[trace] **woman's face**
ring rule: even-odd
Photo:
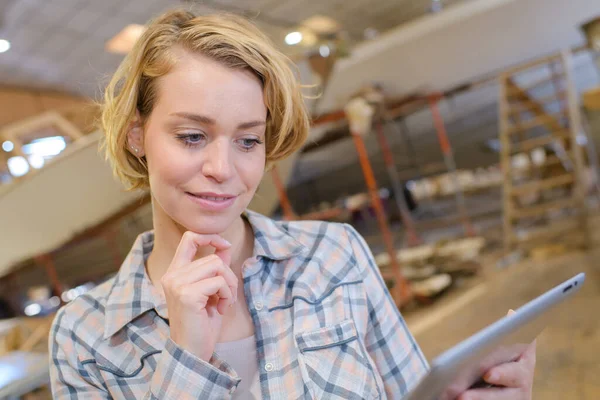
[[[180,50],[175,67],[158,81],[157,102],[143,129],[143,151],[147,159],[150,187],[155,206],[184,228],[199,233],[224,233],[248,206],[263,176],[265,167],[265,133],[267,113],[262,86],[258,78],[249,71],[230,69],[202,56]]]

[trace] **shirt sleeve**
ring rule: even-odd
[[[394,302],[385,284],[378,267],[368,246],[364,240],[352,226],[346,224],[346,229],[357,264],[362,271],[367,298],[368,318],[368,327],[365,339],[365,348],[375,363],[384,385],[387,398],[392,399],[400,399],[419,383],[428,370],[428,364],[420,348],[416,342]]]
[[[229,399],[240,381],[234,371],[225,363],[213,356],[209,363],[195,356],[168,339],[164,349],[160,355],[147,392],[142,399],[175,399],[179,400],[196,399]],[[78,337],[73,332],[62,308],[53,323],[49,338],[50,360],[50,372],[52,395],[54,399],[81,399],[100,400],[112,398],[101,378],[90,373],[90,368],[83,365],[77,357]]]

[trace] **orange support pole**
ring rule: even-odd
[[[437,104],[440,97],[439,95],[430,95],[428,98],[430,108],[439,143],[443,154],[445,164],[449,172],[453,178],[456,189],[455,195],[458,211],[464,227],[465,233],[468,236],[474,236],[475,232],[468,215],[463,192],[457,178],[455,161],[453,153],[447,134],[443,119],[440,112]]]
[[[275,187],[277,189],[280,202],[284,215],[284,219],[288,220],[292,220],[296,219],[296,215],[292,207],[290,202],[285,188],[279,174],[276,166],[273,166],[271,173]]]
[[[114,229],[108,229],[103,235],[107,245],[109,247],[113,260],[115,267],[119,269],[123,261],[119,250],[116,238],[117,234]]]
[[[382,123],[378,122],[376,125],[376,135],[378,139],[380,147],[382,151],[385,164],[391,181],[395,199],[403,223],[407,232],[408,242],[410,246],[421,244],[422,242],[416,231],[412,218],[404,197],[404,193],[403,189],[400,185],[400,181],[394,160],[393,155],[384,133]]]
[[[406,303],[411,297],[411,292],[408,283],[404,278],[401,273],[393,242],[393,237],[389,228],[386,215],[379,196],[375,179],[364,142],[361,136],[355,133],[351,133],[358,153],[360,163],[369,192],[371,198],[371,202],[376,214],[378,222],[384,241],[386,249],[390,256],[391,266],[396,282],[395,286],[392,288],[394,297],[398,306]]]
[[[49,278],[55,295],[56,295],[60,298],[62,304],[62,298],[63,286],[59,279],[51,254],[44,254],[35,257],[35,260],[38,265],[44,267]]]

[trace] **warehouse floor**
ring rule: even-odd
[[[573,252],[541,262],[525,261],[501,270],[491,263],[485,268],[482,276],[470,282],[468,287],[453,292],[432,306],[414,313],[406,313],[406,320],[428,358],[432,358],[505,314],[509,308],[516,308],[555,285],[580,272],[587,273],[585,285],[577,295],[555,311],[554,318],[538,339],[537,362],[534,392],[534,400],[600,400],[600,241],[600,219],[596,216],[590,222],[595,229],[595,244],[589,252]]]

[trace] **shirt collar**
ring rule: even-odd
[[[258,257],[265,257],[274,260],[282,260],[291,258],[308,250],[307,247],[295,239],[289,231],[289,226],[287,222],[278,222],[260,214],[247,210],[244,214],[253,229],[255,238],[254,245],[254,255]]]
[[[106,303],[105,317],[104,338],[108,338],[139,316],[154,308],[161,317],[166,318],[166,303],[151,282],[145,268],[145,263],[152,250],[154,242],[154,235],[152,230],[139,235],[115,278]]]
[[[145,268],[145,263],[152,250],[154,243],[154,235],[152,230],[139,235],[115,278],[107,300],[105,316],[104,338],[109,338],[137,317],[148,311],[153,309],[164,319],[168,318],[166,302],[151,282]],[[255,236],[254,247],[254,256],[268,258],[272,260],[282,260],[291,258],[306,251],[308,249],[293,237],[286,222],[277,222],[260,214],[247,210],[244,215],[251,225]]]

